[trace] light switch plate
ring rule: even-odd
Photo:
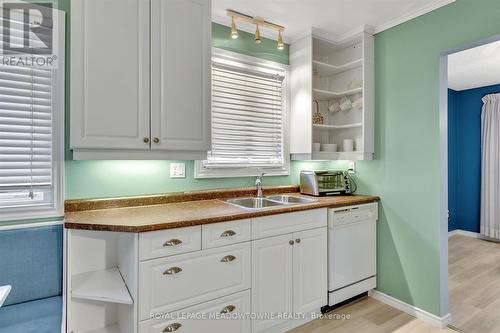
[[[185,163],[170,163],[170,178],[185,178]]]

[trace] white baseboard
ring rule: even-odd
[[[464,230],[459,229],[455,229],[455,230],[448,232],[448,237],[450,237],[454,235],[459,235],[476,238],[482,238],[482,236],[480,233],[472,232]]]
[[[433,326],[442,328],[445,327],[451,323],[451,314],[449,313],[443,317],[439,317],[433,314],[419,308],[406,303],[393,297],[381,292],[377,290],[373,290],[368,294],[372,297],[377,300],[395,308],[428,323]]]

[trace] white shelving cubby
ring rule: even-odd
[[[67,314],[67,332],[90,333],[137,333],[137,320],[138,250],[138,235],[134,233],[77,230],[67,229],[67,282],[68,290],[66,294]]]
[[[373,160],[374,146],[374,46],[373,35],[368,32],[362,32],[346,40],[341,41],[331,40],[316,36],[314,32],[292,44],[290,48],[291,88],[292,101],[291,106],[291,142],[290,147],[292,159],[299,160]],[[313,151],[313,143],[328,144],[337,144],[337,152]],[[355,142],[353,151],[345,151],[343,145],[345,139]],[[318,110],[322,117],[323,123],[313,123],[313,116]]]

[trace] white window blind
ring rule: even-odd
[[[212,149],[208,153],[208,159],[202,162],[204,168],[230,168],[241,167],[272,168],[281,167],[285,164],[284,147],[284,141],[283,86],[284,74],[247,66],[233,66],[215,61],[212,65]]]
[[[53,147],[53,100],[54,70],[47,67],[37,67],[26,61],[31,56],[37,54],[36,49],[45,46],[40,39],[31,32],[27,35],[24,34],[24,12],[20,9],[8,9],[9,16],[6,16],[5,8],[0,8],[2,10],[0,39],[7,38],[10,46],[18,48],[24,46],[27,38],[28,46],[33,52],[20,52],[19,58],[25,61],[18,63],[0,64],[0,208],[22,208],[44,206],[51,206],[53,202],[53,165],[52,161]],[[31,10],[29,20],[35,22],[40,22],[44,21],[38,10]],[[52,34],[52,29],[45,28],[44,34]],[[8,29],[4,28],[4,23],[8,25]],[[10,53],[6,53],[7,59]]]
[[[0,65],[0,207],[6,207],[50,203],[53,182],[52,175],[52,69],[47,69]]]

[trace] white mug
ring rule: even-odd
[[[354,141],[351,139],[344,139],[343,142],[343,150],[346,152],[351,152],[353,151],[353,147]]]
[[[363,151],[363,146],[362,139],[360,137],[356,137],[354,141],[355,145],[355,150],[358,151]]]
[[[347,111],[351,109],[352,107],[352,103],[349,98],[344,98],[340,103],[340,109],[343,111]]]

